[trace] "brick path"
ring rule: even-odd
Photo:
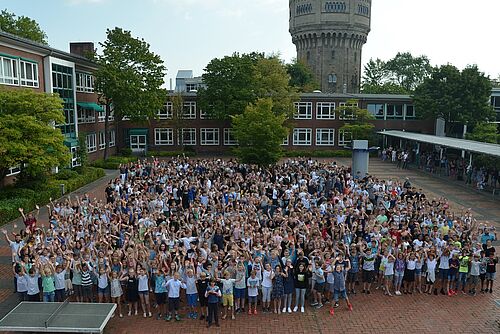
[[[112,318],[104,332],[111,334],[154,333],[272,333],[370,333],[500,333],[500,305],[495,305],[495,300],[500,300],[500,284],[497,280],[494,293],[472,297],[460,295],[454,297],[421,295],[405,295],[397,297],[384,297],[381,291],[376,291],[368,296],[358,294],[351,299],[355,310],[349,313],[342,303],[333,317],[329,315],[327,306],[320,310],[313,310],[307,307],[305,315],[298,313],[277,315],[260,313],[254,317],[245,314],[237,315],[236,320],[221,320],[221,327],[207,330],[203,321],[187,319],[178,322],[168,323],[162,320],[144,319],[141,315],[122,318]],[[472,207],[478,217],[493,222],[499,227],[500,203],[489,196],[444,180],[430,177],[418,171],[410,170],[399,170],[389,163],[383,163],[377,159],[370,159],[370,173],[381,178],[403,178],[408,176],[414,185],[422,188],[431,196],[444,196],[450,200],[454,209]],[[15,305],[15,299],[11,291],[12,282],[5,273],[1,273],[0,278],[0,315],[4,314]],[[89,192],[91,197],[102,198],[105,185],[111,177],[105,177],[93,185],[94,190],[86,189],[79,192]],[[8,257],[9,252],[2,240],[0,246],[0,271],[7,271]],[[349,164],[349,159],[334,159],[340,164]]]

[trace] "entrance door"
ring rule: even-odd
[[[133,153],[144,153],[146,149],[146,135],[130,135],[130,147]]]

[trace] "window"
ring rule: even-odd
[[[352,139],[352,133],[351,133],[347,131],[339,130],[338,146],[346,146],[351,143]]]
[[[404,117],[403,116],[403,104],[387,104],[387,119],[400,118]]]
[[[19,174],[21,172],[20,165],[14,167],[12,167],[8,169],[6,176],[11,176]]]
[[[295,128],[293,132],[293,145],[300,146],[304,146],[311,145],[312,129],[308,128]]]
[[[312,119],[312,102],[296,102],[295,104],[296,110],[295,119]]]
[[[345,2],[335,1],[327,1],[325,4],[325,9],[323,9],[327,12],[345,12],[347,8],[346,4]]]
[[[415,118],[415,112],[414,105],[406,105],[406,109],[405,118]]]
[[[94,123],[95,121],[95,111],[90,109],[84,109],[80,107],[79,106],[77,113],[78,119],[78,123],[81,124],[90,123]]]
[[[384,117],[384,104],[368,104],[367,107],[368,112],[378,119],[383,119]]]
[[[200,144],[203,145],[219,145],[219,129],[217,128],[203,128],[200,130],[201,134],[201,139]]]
[[[196,119],[196,102],[184,102],[183,109],[183,119]]]
[[[333,146],[335,142],[335,129],[327,128],[320,128],[316,129],[316,145],[319,146]]]
[[[172,102],[166,102],[166,104],[159,110],[157,116],[158,114],[159,119],[172,119],[173,116],[172,105],[173,107]]]
[[[76,91],[81,92],[90,93],[94,92],[94,79],[93,75],[86,73],[80,72],[76,72]]]
[[[90,153],[94,152],[97,150],[96,141],[96,134],[94,133],[86,136],[87,152]]]
[[[289,136],[287,135],[284,139],[282,145],[283,146],[288,146],[289,144]]]
[[[105,131],[100,131],[99,134],[99,150],[101,150],[105,149],[106,145]]]
[[[38,64],[33,62],[21,60],[19,61],[20,67],[20,76],[21,80],[20,82],[22,86],[32,87],[36,88],[39,87],[38,74]]]
[[[109,130],[109,147],[114,147],[116,144],[116,134],[115,130],[111,130],[110,132]]]
[[[17,68],[17,60],[13,58],[3,57],[0,56],[0,83],[4,84],[13,85],[19,85],[19,80]]]
[[[174,145],[174,139],[173,129],[171,128],[155,128],[155,145]]]
[[[98,122],[104,122],[105,120],[105,115],[106,113],[104,109],[103,111],[99,111],[98,114]]]
[[[77,120],[77,111],[75,110],[74,99],[73,74],[74,76],[73,69],[74,68],[54,63],[52,65],[52,92],[57,94],[64,100],[63,107],[65,116],[65,120],[64,124],[57,124],[63,134],[67,136],[76,136],[76,127],[75,123]]]
[[[196,88],[197,85],[193,83],[186,83],[186,91],[188,92],[190,92],[197,89]]]
[[[357,108],[358,107],[358,103],[348,104],[344,102],[340,102],[339,104],[340,110],[339,119],[342,120],[354,120],[355,118],[355,116],[352,110],[353,108]],[[342,108],[342,107],[346,107],[347,108]]]
[[[81,165],[80,156],[79,158],[78,151],[78,147],[71,147],[70,152],[71,150],[71,167],[73,168]]]
[[[333,102],[318,102],[316,105],[316,119],[328,119],[332,120],[335,119],[335,103]]]
[[[196,145],[196,129],[194,128],[183,128],[185,129],[181,129],[180,134],[178,141],[179,145]]]
[[[237,145],[237,141],[235,137],[234,136],[234,130],[230,128],[224,128],[224,145],[228,146],[233,145]]]
[[[328,77],[328,83],[332,84],[336,84],[337,82],[337,78],[336,74],[329,74]]]

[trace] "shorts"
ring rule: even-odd
[[[155,293],[156,304],[160,305],[164,305],[166,302],[166,296],[167,296],[166,292],[162,292],[164,293]]]
[[[187,305],[193,307],[197,306],[198,296],[198,294],[196,293],[192,294],[186,294],[187,298]]]
[[[453,281],[457,280],[458,274],[457,272],[449,272],[448,275],[448,279],[450,282]]]
[[[248,299],[249,303],[257,303],[257,296],[249,296]]]
[[[475,276],[471,275],[470,277],[470,281],[472,285],[475,285],[479,283],[479,276]]]
[[[482,281],[483,283],[486,278],[486,274],[484,273],[479,275],[481,281]]]
[[[339,297],[343,299],[347,299],[347,294],[345,289],[341,291],[337,290],[334,290],[334,301],[338,303]]]
[[[407,282],[414,282],[415,280],[415,270],[409,270],[407,269],[404,274],[404,280]]]
[[[417,276],[421,276],[422,274],[422,269],[417,269],[416,267],[415,271],[415,275]]]
[[[372,283],[375,275],[374,271],[371,271],[363,270],[362,275],[362,281],[365,283]]]
[[[244,299],[246,295],[246,290],[245,288],[241,289],[235,288],[234,293],[234,297],[237,299]]]
[[[82,284],[82,298],[87,299],[92,299],[92,285],[87,285],[83,286]]]
[[[324,282],[320,283],[316,282],[314,286],[314,290],[318,292],[318,293],[322,293],[324,290],[325,284]]]
[[[73,284],[74,292],[77,297],[81,297],[83,293],[82,288],[82,286],[78,284]]]
[[[446,280],[448,277],[449,273],[449,269],[439,269],[439,278],[442,280]]]
[[[31,302],[38,302],[40,301],[40,297],[39,294],[35,294],[31,295],[27,295],[27,300]]]
[[[168,308],[170,312],[175,311],[177,311],[179,308],[179,298],[169,298],[168,301]]]
[[[149,295],[149,291],[145,290],[147,291],[138,291],[138,295],[141,296],[141,295],[145,297]]]
[[[385,279],[391,281],[392,281],[394,277],[393,273],[392,275],[384,275]]]
[[[349,271],[347,276],[348,282],[355,282],[357,277],[358,272],[353,272]]]
[[[227,306],[232,307],[234,304],[234,299],[233,294],[225,294],[222,296],[223,306]]]
[[[109,284],[106,288],[102,288],[98,287],[98,294],[103,295],[109,295],[110,291]]]
[[[334,283],[327,283],[328,287],[328,291],[332,293],[334,292]]]
[[[490,273],[487,272],[485,275],[485,279],[487,280],[494,281],[496,277],[496,272]]]

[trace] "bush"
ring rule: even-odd
[[[352,157],[352,151],[348,150],[284,150],[283,154],[285,158],[286,157],[308,157],[321,158],[342,157]]]
[[[95,167],[106,169],[118,169],[120,164],[126,164],[130,162],[135,162],[137,161],[137,157],[129,157],[111,156],[113,157],[109,157],[107,160],[99,159],[94,161],[91,165]]]
[[[78,167],[75,171],[67,170],[62,170],[60,173],[52,175],[43,185],[39,182],[33,183],[33,189],[27,188],[27,186],[21,188],[19,185],[8,187],[0,190],[0,224],[5,224],[19,217],[18,208],[22,208],[27,212],[34,210],[37,204],[41,206],[48,204],[50,198],[57,198],[61,195],[60,185],[64,184],[66,193],[73,191],[104,176],[105,174],[104,170],[100,168],[86,167]]]
[[[120,150],[120,154],[124,157],[128,157],[132,156],[132,149],[130,148],[123,148]]]
[[[184,151],[148,151],[147,154],[148,157],[175,157],[179,155],[181,156],[183,155],[187,157],[192,157],[196,155],[197,154],[193,151],[186,150]]]

